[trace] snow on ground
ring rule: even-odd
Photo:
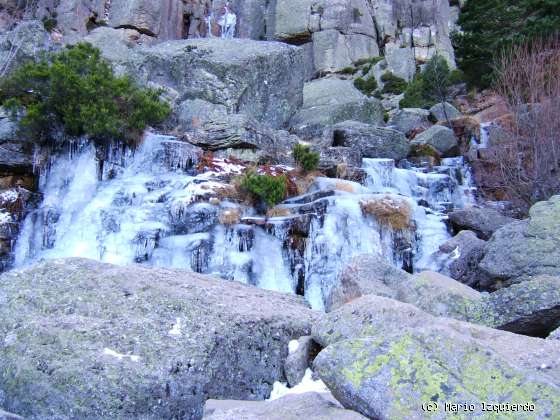
[[[319,379],[317,380],[313,380],[313,372],[309,369],[307,369],[303,379],[299,384],[292,388],[288,388],[284,383],[276,382],[274,383],[272,392],[269,401],[275,400],[290,394],[301,394],[309,392],[330,393],[324,382]]]

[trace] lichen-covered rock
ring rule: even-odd
[[[403,366],[408,366],[410,378],[416,374],[418,388],[410,390],[409,397],[396,398],[394,393],[400,390],[400,379],[386,371],[380,378],[372,366],[385,367],[402,378],[404,387],[412,385],[401,370],[394,370],[393,359],[386,353],[377,361],[361,357],[371,351],[375,352],[387,345],[391,346],[406,337],[426,337],[420,341],[430,346],[421,345],[419,359],[431,366],[441,365],[443,369],[452,368],[444,383],[450,385],[449,391],[456,385],[461,388],[465,386],[472,392],[470,399],[475,403],[501,400],[493,392],[502,392],[509,379],[517,378],[506,387],[509,393],[517,384],[521,387],[517,392],[528,393],[527,384],[534,381],[544,384],[549,393],[544,399],[558,405],[560,378],[560,342],[524,336],[452,319],[432,316],[412,305],[381,297],[369,295],[357,299],[326,315],[314,324],[312,335],[315,341],[326,347],[315,359],[314,369],[336,397],[345,406],[373,418],[401,418],[401,415],[383,417],[379,412],[363,411],[365,405],[377,409],[400,401],[409,404],[416,404],[431,400],[431,395],[424,401],[425,395],[419,395],[426,383],[437,382],[442,371],[427,370],[407,358],[406,352],[395,356],[397,360],[402,358]],[[441,402],[453,402],[454,396],[441,389],[434,401]],[[373,380],[380,386],[366,389],[352,383]],[[453,361],[464,360],[469,362],[458,371]],[[470,371],[476,376],[477,380],[467,372],[470,362],[478,372]],[[506,367],[506,372],[495,371],[497,360],[499,366]],[[529,393],[527,402],[531,401],[534,396]],[[367,344],[363,347],[359,344],[363,339]],[[486,370],[489,375],[481,373]]]
[[[484,296],[480,316],[472,321],[519,334],[544,337],[560,326],[560,277],[540,276],[528,281],[505,288]]]
[[[473,231],[480,239],[487,240],[489,239],[495,231],[504,226],[515,221],[513,218],[505,216],[496,210],[491,208],[485,208],[470,207],[454,211],[449,214],[449,219],[453,227],[456,231],[467,230]]]
[[[455,417],[469,420],[474,415],[484,416],[482,403],[506,403],[524,405],[526,414],[535,419],[545,419],[560,411],[560,388],[545,377],[540,377],[510,364],[502,357],[474,340],[453,332],[440,329],[416,331],[398,329],[386,337],[375,334],[372,338],[345,340],[331,345],[321,352],[314,362],[316,371],[338,400],[346,407],[357,411],[370,418],[381,419],[405,418],[410,419],[422,419],[426,416],[421,404],[432,403],[438,404],[439,408],[432,413],[431,418],[440,419],[449,418],[444,404],[466,403],[474,405],[473,413],[459,411]]]
[[[0,279],[0,402],[5,409],[32,419],[77,417],[82,418],[201,418],[204,400],[208,398],[259,399],[268,397],[273,382],[284,380],[283,365],[288,353],[288,342],[309,333],[311,323],[316,315],[297,297],[262,290],[184,271],[140,267],[119,267],[83,259],[50,260],[25,270],[5,273]]]
[[[428,145],[432,146],[444,157],[448,157],[457,152],[458,142],[453,130],[440,125],[434,125],[414,138],[412,142],[413,145]]]
[[[260,402],[252,401],[236,401],[210,400],[206,403],[203,420],[232,420],[236,419],[251,420],[301,420],[302,418],[312,420],[363,420],[367,419],[357,412],[345,409],[328,394],[322,394],[315,392],[308,392],[300,394],[289,394],[276,400]]]
[[[560,196],[554,196],[550,200],[537,203],[530,210],[529,219],[508,224],[497,230],[488,242],[485,248],[485,255],[480,264],[480,268],[495,282],[495,287],[506,286],[526,280],[531,277],[543,274],[554,276],[560,276]]]
[[[297,112],[291,122],[292,130],[303,139],[324,146],[331,146],[333,141],[332,134],[332,126],[340,122],[351,120],[379,126],[383,124],[383,108],[379,100],[367,97],[355,88],[351,81],[333,78],[323,78],[305,84],[303,92],[303,105],[301,110]]]
[[[432,126],[432,124],[429,120],[430,112],[426,110],[418,108],[405,108],[396,112],[391,118],[388,123],[388,125],[400,131],[406,135],[416,129],[426,129]]]
[[[416,72],[416,63],[413,49],[409,47],[400,48],[401,46],[394,43],[389,43],[385,45],[385,58],[387,62],[389,72],[403,79],[408,82],[412,80]]]
[[[399,294],[400,300],[414,305],[428,312],[438,316],[444,316],[463,320],[467,320],[472,307],[476,306],[481,297],[480,293],[473,289],[451,278],[435,272],[426,271],[414,276],[411,282],[404,283],[399,290]]]
[[[355,121],[345,121],[334,125],[334,145],[353,148],[359,151],[364,158],[385,158],[397,160],[403,159],[408,155],[410,148],[409,143],[404,135],[399,131],[389,128],[379,127],[361,122]]]

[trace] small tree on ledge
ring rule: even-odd
[[[39,143],[55,140],[62,133],[72,137],[87,136],[97,143],[106,143],[112,140],[120,140],[131,143],[137,140],[146,126],[161,123],[170,113],[170,106],[159,99],[160,91],[152,89],[144,89],[137,86],[126,76],[115,76],[109,63],[101,57],[100,51],[88,43],[81,43],[62,51],[44,56],[40,61],[24,64],[0,84],[0,99],[3,105],[15,112],[21,111],[20,129],[25,136]]]

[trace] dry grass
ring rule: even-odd
[[[406,200],[388,196],[361,201],[360,204],[363,212],[374,217],[378,223],[390,227],[395,230],[401,230],[410,227],[412,215],[412,209],[410,205]]]
[[[347,182],[341,181],[336,181],[335,186],[335,190],[348,192],[351,193],[355,193],[355,190],[353,185]]]
[[[270,218],[273,217],[285,217],[291,215],[291,212],[289,208],[278,207],[274,207],[274,208],[268,210],[266,215]]]
[[[228,226],[237,224],[240,222],[242,213],[240,208],[231,208],[230,209],[226,209],[219,214],[218,217],[220,224]]]
[[[294,178],[294,182],[296,186],[297,195],[301,195],[306,194],[311,186],[314,182],[317,177],[323,176],[323,174],[317,171],[314,171],[309,173],[302,176],[296,175]]]

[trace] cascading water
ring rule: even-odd
[[[286,216],[267,218],[256,215],[254,209],[223,199],[209,200],[223,186],[223,174],[212,170],[198,175],[193,171],[198,155],[194,147],[172,137],[149,134],[135,153],[115,148],[108,152],[110,157],[100,170],[93,146],[83,144],[76,153],[57,157],[42,175],[40,189],[44,196],[42,204],[26,218],[15,249],[15,266],[20,267],[43,258],[85,257],[122,265],[135,263],[187,269],[278,291],[303,294],[314,308],[321,309],[342,268],[352,257],[364,253],[378,253],[400,267],[411,269],[431,268],[429,257],[448,236],[444,213],[451,208],[467,204],[473,200],[468,170],[460,159],[448,159],[429,172],[424,168],[396,168],[394,161],[385,159],[364,159],[364,169],[368,176],[365,185],[342,181],[318,177],[307,195],[289,199],[280,206],[286,210]],[[413,226],[402,229],[394,229],[365,214],[361,205],[368,200],[384,200],[388,195],[408,202],[413,212]],[[227,173],[240,174],[243,168],[233,163],[216,162]],[[238,219],[223,217],[240,212]]]

